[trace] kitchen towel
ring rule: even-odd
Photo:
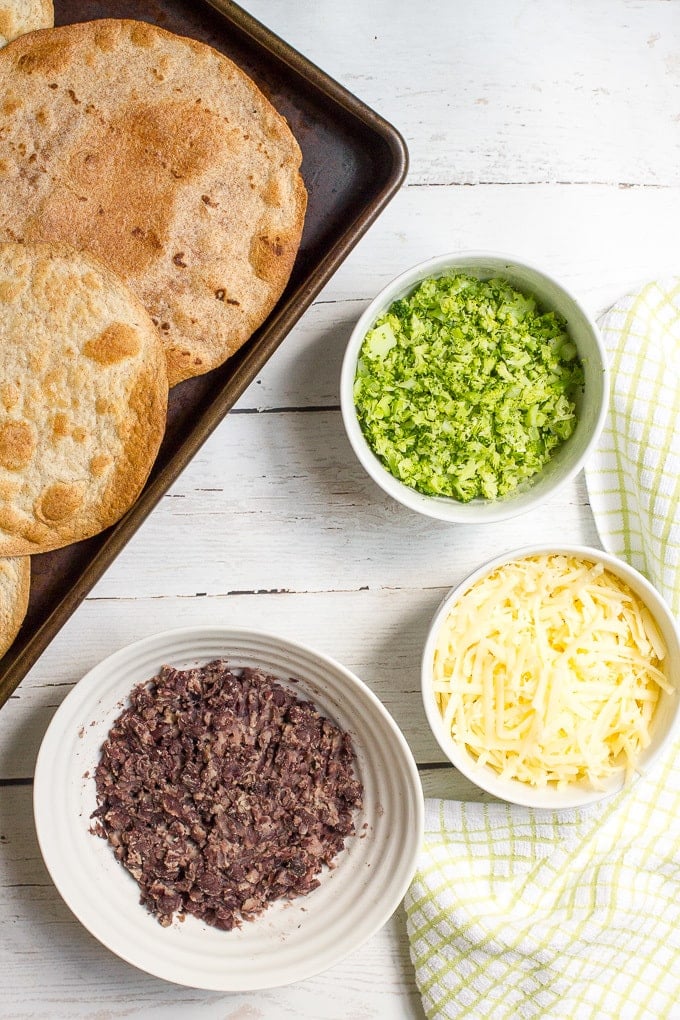
[[[411,956],[428,1018],[552,1018],[604,1020],[680,1018],[680,737],[655,769],[618,796],[582,810],[550,812],[494,803],[426,802],[425,839],[415,877],[405,899]],[[599,322],[611,368],[611,406],[600,443],[586,470],[589,495],[603,547],[635,565],[662,593],[677,615],[680,609],[680,278],[649,284],[619,301]]]
[[[610,408],[598,448],[585,467],[589,498],[603,548],[631,563],[653,583],[680,618],[680,277],[648,284],[619,301],[601,319],[600,326],[610,366]]]

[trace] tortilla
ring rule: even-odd
[[[0,0],[0,47],[21,35],[38,29],[51,28],[54,24],[54,12],[52,0]]]
[[[47,551],[95,534],[117,521],[137,497],[152,467],[164,430],[168,391],[165,361],[161,338],[142,304],[113,273],[88,254],[80,253],[63,244],[0,244],[0,557]]]
[[[0,559],[0,657],[4,655],[13,642],[21,626],[27,610],[30,585],[30,557],[25,557]]]
[[[0,141],[0,240],[60,240],[93,253],[122,277],[143,302],[161,331],[166,350],[170,385],[216,367],[239,348],[270,313],[289,278],[300,242],[307,196],[298,171],[302,154],[286,123],[249,78],[228,59],[210,47],[142,22],[102,19],[23,36],[0,52]]]

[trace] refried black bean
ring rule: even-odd
[[[114,722],[105,741],[95,773],[97,803],[91,832],[108,840],[116,856],[141,886],[141,903],[165,926],[188,913],[219,929],[229,930],[259,915],[271,901],[305,894],[317,887],[323,866],[334,867],[334,859],[355,830],[353,816],[362,806],[363,789],[353,770],[353,751],[350,736],[272,677],[257,669],[231,670],[223,660],[183,671],[165,665],[157,676],[133,689],[130,704]]]

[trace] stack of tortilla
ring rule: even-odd
[[[115,523],[136,500],[149,475],[164,432],[168,387],[217,367],[242,346],[272,310],[288,281],[300,242],[307,198],[299,171],[302,153],[285,122],[241,69],[212,48],[145,23],[112,19],[31,31],[0,50],[0,557],[25,557],[84,539]],[[27,607],[28,559],[0,561],[0,655],[12,643]],[[0,0],[0,42],[16,33],[22,19],[6,17],[9,0]],[[25,0],[14,5],[29,27],[34,7],[50,20],[51,4]]]

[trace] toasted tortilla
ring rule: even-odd
[[[40,29],[54,27],[54,10],[52,0],[0,0],[0,48],[21,35]]]
[[[25,557],[0,559],[0,657],[4,655],[13,642],[21,626],[27,611],[30,586],[30,557]]]
[[[113,272],[89,255],[60,244],[0,244],[0,557],[47,551],[96,534],[119,519],[137,497],[151,469],[164,432],[168,392],[165,357],[160,336],[143,305]]]
[[[170,385],[216,367],[240,347],[269,314],[286,285],[300,244],[307,194],[299,173],[301,152],[286,123],[251,80],[236,65],[210,47],[145,23],[126,20],[100,20],[24,35],[0,52],[0,240],[61,240],[94,254],[121,276],[147,307],[164,339]]]

